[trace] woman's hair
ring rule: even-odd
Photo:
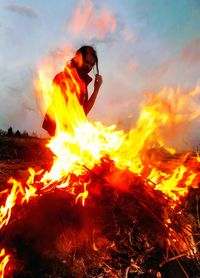
[[[85,59],[88,53],[92,55],[95,59],[96,68],[97,72],[97,74],[99,74],[98,61],[97,53],[95,49],[91,46],[87,45],[85,45],[83,46],[77,50],[75,55],[77,55],[81,53],[82,57],[84,58],[82,59]]]

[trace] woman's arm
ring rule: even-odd
[[[94,90],[92,94],[88,100],[84,105],[83,107],[86,115],[89,113],[92,108],[94,104],[100,88],[103,82],[102,77],[101,75],[97,74],[96,73],[94,84]]]

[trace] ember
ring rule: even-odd
[[[146,277],[169,277],[178,268],[186,276],[195,274],[199,267],[198,248],[194,230],[198,233],[194,215],[186,213],[186,200],[191,189],[198,190],[200,181],[199,158],[196,154],[190,153],[179,155],[172,149],[165,147],[163,134],[168,129],[199,117],[200,109],[194,113],[183,114],[184,107],[196,95],[200,92],[199,87],[187,94],[182,94],[178,91],[163,91],[152,98],[150,103],[143,105],[136,127],[130,130],[127,134],[121,130],[117,130],[115,126],[107,127],[98,122],[93,123],[88,121],[74,93],[66,91],[68,102],[66,102],[58,87],[48,86],[43,74],[40,72],[40,90],[43,94],[45,104],[56,121],[56,134],[49,142],[47,146],[54,154],[47,168],[36,170],[29,168],[29,180],[17,180],[13,177],[9,179],[7,188],[1,192],[1,210],[0,214],[1,236],[1,276],[31,277],[135,277],[134,275]],[[53,99],[50,106],[49,97],[50,93]],[[172,270],[168,269],[169,261],[171,265]]]

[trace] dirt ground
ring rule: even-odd
[[[49,140],[45,139],[28,137],[24,138],[18,137],[12,137],[0,136],[0,183],[1,189],[10,177],[19,178],[24,177],[28,173],[27,169],[30,167],[34,168],[35,170],[44,169],[48,168],[52,161],[53,155],[49,149],[45,146]]]
[[[150,196],[141,183],[141,187],[131,186],[131,194],[102,185],[100,192],[90,191],[94,196],[89,199],[85,208],[78,203],[74,205],[74,196],[58,191],[52,192],[34,200],[26,205],[26,210],[22,209],[18,214],[18,221],[14,221],[2,231],[2,241],[11,251],[16,250],[15,258],[16,270],[14,277],[78,277],[97,277],[101,278],[116,277],[161,277],[165,278],[184,277],[196,277],[199,270],[199,260],[188,260],[184,257],[180,268],[180,262],[173,261],[159,268],[159,264],[164,261],[163,240],[165,233],[161,236],[162,227],[160,219],[163,215],[164,202],[159,208],[159,195],[152,191]],[[23,138],[0,136],[0,190],[5,189],[9,177],[26,181],[29,175],[28,168],[32,168],[36,170],[47,169],[52,165],[53,154],[45,145],[49,143],[47,139],[27,137]],[[195,242],[199,242],[199,226],[196,219],[199,197],[199,193],[194,189],[189,195],[183,206],[186,214],[194,220],[193,231],[195,236]],[[172,159],[167,152],[154,152],[149,154],[151,159],[162,154],[162,158],[166,166],[168,160]],[[140,259],[136,265],[130,264],[131,258]],[[99,185],[99,180],[93,175],[93,183]],[[152,218],[152,208],[156,208],[153,216],[158,214],[158,218]],[[185,270],[190,276],[184,275]],[[142,195],[142,202],[138,201]],[[157,276],[161,272],[163,276]],[[171,258],[175,254],[170,254]]]

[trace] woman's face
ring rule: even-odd
[[[95,58],[92,54],[88,53],[85,58],[84,60],[83,58],[83,63],[81,67],[84,72],[89,73],[91,71],[95,64]]]

